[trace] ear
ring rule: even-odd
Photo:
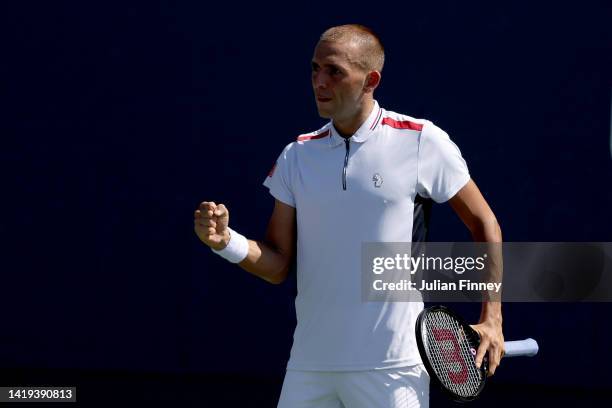
[[[376,89],[379,84],[381,80],[381,73],[378,71],[370,71],[366,76],[365,82],[364,85],[364,91],[367,92],[372,92]]]

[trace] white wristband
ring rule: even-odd
[[[248,240],[242,235],[228,227],[230,234],[230,239],[226,247],[220,250],[216,250],[211,248],[213,252],[219,255],[227,260],[232,263],[239,263],[247,257],[249,249]]]

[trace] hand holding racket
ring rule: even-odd
[[[478,348],[475,357],[476,367],[479,369],[486,355],[487,358],[487,377],[493,376],[503,357],[505,344],[502,329],[501,319],[494,317],[483,317],[481,313],[481,322],[469,326],[477,332],[480,340]],[[492,316],[499,316],[499,314],[495,315]]]
[[[480,339],[478,333],[460,317],[444,306],[433,306],[422,311],[419,315],[416,325],[416,336],[419,352],[432,381],[438,383],[445,392],[454,400],[464,402],[476,399],[484,388],[487,376],[489,358],[485,355],[479,368],[475,361]],[[508,341],[504,343],[505,352],[504,357],[525,356],[532,356],[538,353],[538,344],[533,338],[520,341]]]

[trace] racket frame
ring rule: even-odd
[[[469,402],[478,398],[485,387],[488,369],[488,355],[484,357],[480,368],[483,378],[476,393],[472,396],[466,397],[457,394],[445,386],[439,379],[433,367],[430,362],[430,353],[425,347],[424,342],[426,341],[427,331],[423,329],[424,321],[428,313],[437,312],[442,312],[450,316],[457,321],[460,327],[462,327],[468,337],[473,335],[476,340],[480,338],[477,332],[468,325],[466,321],[447,307],[440,305],[436,305],[427,308],[420,312],[415,326],[417,346],[423,363],[433,382],[450,398],[457,402]]]

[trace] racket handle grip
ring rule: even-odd
[[[533,338],[528,338],[528,339],[516,341],[506,341],[504,344],[505,352],[504,357],[527,356],[533,356],[537,354],[539,349],[538,343]]]

